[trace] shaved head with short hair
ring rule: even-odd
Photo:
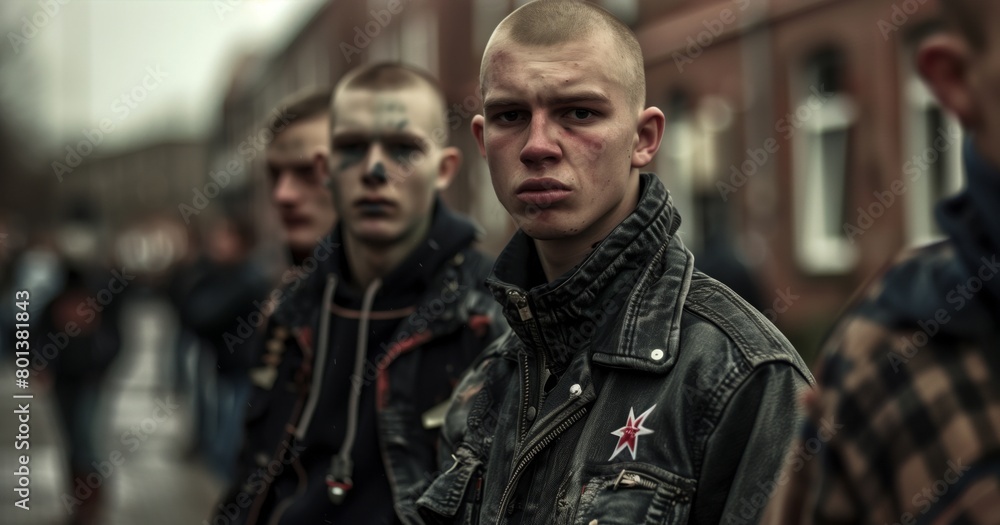
[[[362,67],[349,72],[336,86],[331,104],[331,111],[335,112],[336,102],[341,92],[351,89],[365,90],[374,92],[385,91],[395,91],[417,87],[423,87],[431,94],[435,103],[439,105],[434,114],[441,116],[433,124],[433,128],[428,130],[428,134],[436,140],[439,146],[445,146],[448,141],[447,110],[447,101],[438,81],[429,74],[421,70],[399,62],[383,62]]]
[[[641,108],[645,103],[646,94],[644,61],[641,48],[632,30],[617,18],[602,8],[587,2],[576,0],[536,0],[517,9],[499,24],[487,45],[481,65],[480,81],[484,94],[486,90],[486,73],[493,51],[504,43],[509,42],[527,46],[547,46],[584,40],[593,40],[603,36],[610,39],[618,59],[617,63],[608,65],[619,69],[617,76],[621,81],[629,101],[636,107]]]

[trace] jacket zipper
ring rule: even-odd
[[[690,498],[689,494],[679,489],[668,484],[664,484],[655,478],[652,478],[639,472],[623,469],[616,478],[612,486],[612,490],[639,488],[651,490],[656,490],[665,489],[670,496],[682,502],[688,502]]]
[[[614,483],[612,490],[617,490],[620,488],[627,488],[638,487],[653,490],[657,489],[658,483],[644,478],[640,473],[623,469],[619,474]]]
[[[507,505],[519,478],[530,462],[558,436],[577,422],[587,413],[588,409],[585,405],[569,416],[561,423],[545,435],[533,446],[525,452],[517,463],[512,471],[508,482],[501,497],[496,523],[500,524],[506,511]]]
[[[532,460],[559,435],[578,421],[587,413],[587,406],[582,407],[568,417],[561,423],[542,437],[536,444],[523,453],[519,450],[523,443],[530,427],[527,420],[527,412],[533,405],[533,400],[531,384],[532,372],[529,360],[525,357],[523,361],[523,397],[519,421],[520,429],[518,437],[517,453],[521,454],[521,459],[514,467],[507,485],[501,497],[497,523],[502,520],[514,488],[523,471]],[[508,295],[514,303],[517,308],[520,319],[527,323],[534,344],[540,349],[537,369],[542,371],[546,368],[544,342],[539,333],[527,296],[518,290],[509,290]],[[535,420],[540,416],[536,413]]]
[[[527,411],[533,406],[532,402],[533,398],[531,384],[531,367],[528,359],[523,357],[523,382],[523,397],[519,420],[518,445],[522,443],[527,434],[530,425],[526,420]],[[532,311],[525,294],[517,290],[511,290],[507,293],[517,308],[521,320],[528,324],[534,344],[540,347],[543,343],[539,336]],[[544,350],[541,354],[541,367],[544,368]]]

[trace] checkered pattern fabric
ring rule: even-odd
[[[876,299],[886,291],[886,282],[877,282],[857,308],[840,322],[824,347],[816,373],[820,389],[806,394],[803,403],[808,420],[787,458],[784,471],[779,476],[763,523],[800,524],[870,523],[875,524],[1000,523],[1000,340],[995,326],[984,334],[955,335],[928,321],[907,324],[883,322],[888,316],[868,315],[878,309]],[[952,305],[947,317],[964,315]],[[916,257],[941,257],[943,252],[920,254]],[[945,289],[937,302],[947,308]]]

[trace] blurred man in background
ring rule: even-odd
[[[248,372],[257,354],[262,321],[251,316],[256,312],[255,302],[266,299],[271,281],[251,257],[256,238],[249,222],[233,217],[224,217],[214,221],[207,235],[204,258],[190,271],[192,278],[179,313],[184,325],[197,336],[200,356],[195,385],[197,397],[196,408],[196,450],[202,453],[212,471],[226,483],[231,482],[242,429],[243,416],[250,387]]]
[[[724,285],[694,270],[694,258],[675,235],[682,221],[657,175],[640,172],[657,154],[664,129],[664,113],[646,105],[643,53],[631,29],[602,9],[586,2],[552,0],[527,3],[500,23],[485,50],[481,72],[485,114],[475,116],[471,128],[487,161],[496,195],[520,228],[500,256],[488,282],[516,336],[505,338],[458,388],[444,427],[441,474],[419,502],[429,521],[452,523],[721,523],[760,491],[756,483],[775,474],[798,425],[794,401],[813,378],[782,334]]]
[[[938,206],[936,218],[949,239],[911,252],[877,279],[828,340],[817,373],[822,389],[805,399],[808,420],[783,473],[769,484],[778,487],[768,512],[766,523],[1000,523],[1000,261],[1000,30],[1000,3],[990,0],[941,0],[948,29],[929,37],[918,50],[917,68],[940,103],[960,120],[968,135],[963,152],[968,189]]]
[[[328,173],[318,172],[316,158],[329,155],[329,103],[331,92],[327,89],[299,96],[279,105],[278,118],[283,119],[281,126],[273,125],[268,129],[279,129],[266,149],[266,167],[271,187],[271,199],[279,215],[293,264],[298,265],[311,254],[318,241],[332,230],[336,217],[331,193],[326,184]]]
[[[57,413],[67,453],[68,479],[60,501],[69,514],[69,523],[76,525],[94,525],[105,522],[101,515],[109,499],[104,486],[85,485],[86,492],[78,488],[94,477],[100,462],[107,458],[105,434],[109,412],[103,399],[105,380],[121,349],[121,322],[124,297],[134,276],[125,271],[114,270],[110,276],[101,267],[104,263],[96,229],[91,221],[70,220],[55,234],[59,271],[57,289],[37,318],[33,312],[30,333],[35,339],[31,344],[33,371],[39,375],[34,385],[51,383],[57,407]],[[24,287],[15,292],[19,299],[36,301],[33,288]],[[24,349],[20,335],[15,343],[15,349]]]
[[[436,447],[441,408],[461,374],[503,327],[494,302],[482,286],[491,262],[471,247],[478,233],[472,223],[448,210],[439,197],[458,171],[462,157],[456,148],[448,147],[444,96],[434,79],[424,72],[399,64],[376,64],[351,72],[338,84],[331,108],[331,155],[314,155],[315,173],[328,173],[340,220],[329,243],[323,241],[301,267],[308,272],[271,298],[279,305],[270,322],[261,363],[252,373],[256,387],[249,411],[240,480],[217,507],[213,523],[280,524],[329,523],[420,523],[413,505],[436,466]]]

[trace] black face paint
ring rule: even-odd
[[[372,169],[372,176],[379,182],[383,182],[383,183],[387,181],[387,177],[385,168],[383,162],[377,162]]]
[[[381,162],[377,162],[365,176],[366,182],[370,182],[376,184],[385,184],[388,180],[384,164]]]

